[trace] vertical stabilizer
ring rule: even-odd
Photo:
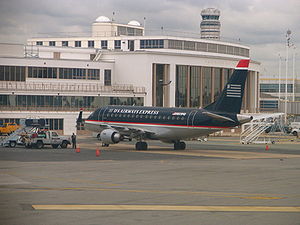
[[[248,59],[246,60],[240,60],[238,64],[228,82],[224,88],[222,92],[216,101],[204,108],[206,109],[206,110],[218,112],[233,113],[237,114],[240,113],[245,86],[245,84],[248,72],[248,68],[250,60]]]

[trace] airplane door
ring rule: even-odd
[[[194,120],[196,113],[197,115],[197,110],[194,110],[190,112],[188,116],[187,123],[188,126],[194,126]]]

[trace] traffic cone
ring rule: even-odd
[[[269,150],[269,146],[267,144],[265,150],[268,151]]]
[[[96,152],[96,157],[99,157],[101,152],[100,151],[97,147]]]
[[[78,144],[76,147],[76,153],[80,153],[80,148]]]

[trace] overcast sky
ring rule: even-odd
[[[162,27],[167,31],[177,31],[196,34],[200,32],[200,13],[202,9],[209,7],[218,8],[221,12],[221,36],[225,41],[238,42],[250,46],[251,58],[262,63],[262,74],[272,76],[277,75],[279,54],[285,57],[286,32],[289,28],[292,32],[291,40],[297,47],[296,51],[298,55],[296,63],[300,61],[300,0],[294,0],[0,0],[0,43],[25,43],[27,38],[46,35],[57,36],[62,32],[66,35],[80,34],[85,35],[91,31],[91,23],[99,16],[104,15],[111,18],[114,11],[116,22],[125,23],[131,20],[136,20],[143,23],[143,18],[146,17],[146,30],[158,30]],[[297,65],[296,70],[299,78],[300,64]],[[294,50],[290,47],[290,53]]]

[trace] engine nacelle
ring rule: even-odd
[[[107,129],[103,130],[100,134],[100,138],[103,143],[110,144],[115,144],[121,141],[121,135],[118,131],[111,129]]]

